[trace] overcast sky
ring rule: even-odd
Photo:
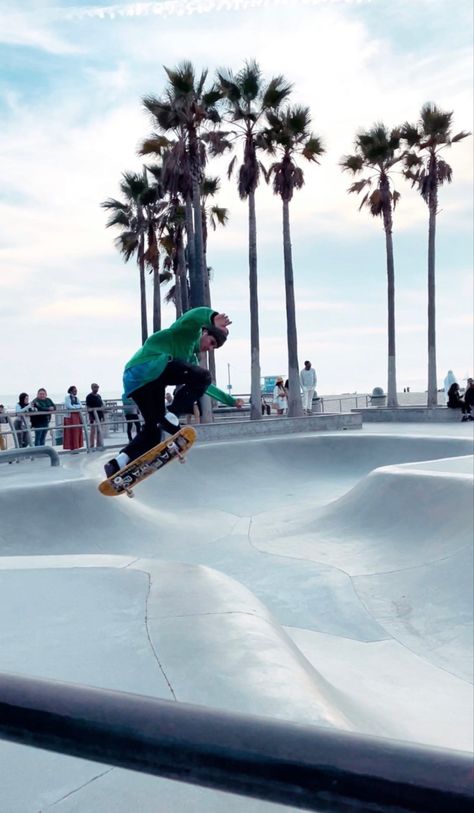
[[[454,112],[454,131],[472,128],[472,24],[470,0],[374,0],[370,2],[337,2],[234,0],[179,0],[101,5],[33,0],[2,0],[0,15],[0,103],[1,107],[0,148],[0,337],[2,352],[0,396],[44,387],[58,395],[75,383],[84,397],[92,380],[99,381],[103,392],[120,394],[123,366],[140,344],[138,269],[134,263],[122,263],[99,202],[117,195],[121,172],[141,168],[136,146],[152,129],[140,101],[145,94],[161,94],[165,83],[164,68],[189,58],[198,69],[228,67],[237,72],[246,59],[256,58],[267,77],[282,72],[294,85],[294,101],[310,106],[314,129],[327,149],[320,166],[305,165],[306,184],[290,204],[300,363],[309,358],[317,370],[320,393],[363,391],[386,385],[386,282],[384,236],[381,222],[358,210],[358,199],[346,192],[351,179],[337,167],[342,155],[352,151],[355,132],[381,120],[389,126],[416,119],[422,104],[428,100]],[[472,369],[472,141],[470,137],[445,153],[455,172],[452,186],[441,189],[437,242],[437,335],[439,387],[449,367],[461,381]],[[402,195],[394,224],[398,388],[426,390],[427,208],[417,193],[398,175],[394,183]],[[232,183],[224,181],[216,203],[230,208],[229,226],[210,235],[208,261],[213,268],[212,305],[233,319],[231,337],[218,356],[218,384],[226,386],[229,363],[234,392],[249,392],[249,326],[246,204],[239,200]],[[262,375],[286,374],[287,360],[280,201],[263,185],[257,196]],[[164,308],[164,327],[174,319],[173,308]],[[208,170],[225,172],[223,164]]]

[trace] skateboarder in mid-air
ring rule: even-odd
[[[160,443],[163,429],[172,435],[180,429],[179,415],[193,413],[193,404],[206,392],[215,399],[232,406],[241,406],[238,401],[212,385],[209,371],[198,365],[197,354],[221,347],[227,338],[230,321],[226,314],[218,313],[207,306],[192,309],[179,318],[170,328],[158,331],[151,335],[126,365],[123,378],[124,394],[136,403],[144,419],[144,428],[117,456],[106,463],[104,467],[107,478],[111,477],[126,465]],[[169,385],[180,385],[168,412],[165,403],[165,388]]]

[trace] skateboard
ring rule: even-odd
[[[111,477],[106,479],[99,484],[98,489],[104,496],[115,496],[125,493],[130,497],[134,497],[133,488],[145,479],[174,460],[178,460],[184,464],[185,456],[195,441],[197,436],[195,429],[189,426],[184,426],[176,433],[168,438],[128,464]]]

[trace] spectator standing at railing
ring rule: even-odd
[[[141,425],[140,423],[138,409],[134,401],[123,393],[122,398],[123,409],[126,421],[127,435],[130,443],[132,440],[132,427],[135,426],[136,434],[137,436],[141,430]]]
[[[466,389],[464,394],[464,398],[465,404],[469,411],[468,416],[469,420],[474,420],[474,379],[468,377]]]
[[[28,425],[23,413],[27,413],[31,411],[28,394],[23,392],[24,393],[20,393],[18,402],[15,407],[15,412],[17,416],[14,422],[14,427],[16,431],[19,448],[27,448],[30,444]]]
[[[95,446],[98,448],[103,448],[103,435],[101,425],[104,421],[104,413],[102,410],[104,406],[102,398],[98,393],[99,389],[99,385],[95,383],[91,383],[91,391],[86,397],[86,407],[89,409],[88,414],[90,426],[90,447],[92,450]]]
[[[276,407],[277,413],[280,416],[284,415],[287,408],[287,393],[284,384],[283,379],[280,375],[276,380],[273,392],[273,402]]]
[[[3,451],[7,449],[7,441],[6,437],[3,437],[3,424],[8,424],[8,418],[5,413],[5,408],[3,404],[0,404],[0,451]]]
[[[37,391],[37,395],[31,405],[37,412],[45,414],[31,414],[30,421],[35,433],[35,447],[37,447],[45,445],[46,436],[51,419],[51,413],[56,410],[54,402],[47,396],[47,392],[45,388],[41,388]]]
[[[63,446],[64,450],[76,451],[83,447],[83,441],[82,418],[80,410],[81,404],[77,394],[77,389],[74,385],[68,388],[65,398],[64,404],[68,414],[64,419],[64,429]]]
[[[304,363],[304,367],[300,373],[300,382],[303,394],[303,412],[308,415],[312,415],[312,402],[316,387],[317,379],[315,371],[311,366],[311,362],[307,360]]]

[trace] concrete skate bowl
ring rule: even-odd
[[[0,493],[0,582],[1,628],[0,669],[143,693],[173,699],[468,750],[471,746],[472,582],[472,441],[462,438],[340,433],[197,445],[185,466],[171,466],[138,487],[135,500],[102,498],[96,490],[101,460],[65,459],[60,473],[44,464],[36,478],[11,478]],[[61,813],[83,810],[155,810],[158,795],[161,811],[174,812],[182,803],[197,811],[278,811],[284,808],[217,794],[1,743],[0,758],[6,765],[8,813],[43,810],[52,805]]]

